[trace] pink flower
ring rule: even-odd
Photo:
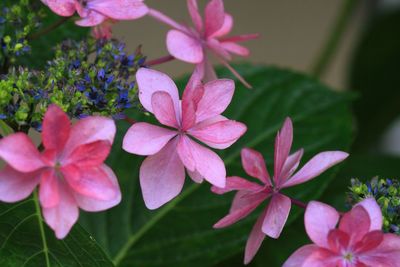
[[[7,165],[0,173],[0,200],[6,202],[16,202],[26,198],[31,194],[37,185],[39,185],[39,198],[43,211],[44,220],[55,231],[57,238],[61,239],[65,237],[78,219],[79,207],[86,211],[92,212],[105,210],[118,204],[121,199],[121,195],[117,179],[111,169],[103,163],[110,151],[116,129],[113,120],[102,117],[88,117],[79,121],[72,127],[66,114],[57,105],[51,105],[44,116],[42,138],[44,150],[41,154],[26,134],[22,133],[15,133],[0,140],[0,157],[6,161]]]
[[[293,131],[291,119],[287,117],[281,130],[276,137],[275,144],[274,167],[274,175],[272,179],[268,173],[263,156],[258,152],[248,148],[243,149],[241,154],[243,167],[247,174],[252,177],[257,178],[262,184],[251,182],[239,177],[228,177],[225,188],[212,187],[212,192],[219,194],[223,194],[230,191],[238,191],[233,201],[229,214],[214,225],[215,228],[222,228],[230,225],[244,218],[268,198],[271,198],[269,205],[263,211],[253,228],[246,245],[245,258],[245,264],[250,262],[260,247],[265,235],[274,238],[279,237],[286,222],[291,208],[291,199],[280,193],[281,190],[290,187],[306,182],[316,177],[329,168],[347,158],[348,154],[340,151],[322,152],[315,156],[295,174],[294,173],[298,167],[303,154],[303,148],[289,156],[293,137]]]
[[[92,32],[92,34],[93,38],[98,39],[106,39],[108,40],[112,38],[112,25],[117,22],[116,21],[109,19],[98,25],[93,27]]]
[[[192,179],[196,182],[202,182],[203,178],[213,184],[221,187],[225,187],[226,173],[224,163],[217,154],[201,145],[192,139],[196,139],[213,148],[224,149],[232,145],[241,136],[246,132],[245,124],[230,120],[220,115],[227,107],[231,101],[234,91],[234,83],[230,80],[217,80],[208,83],[203,86],[195,74],[184,91],[182,101],[180,101],[177,87],[167,75],[154,70],[140,68],[136,75],[139,91],[140,102],[147,111],[154,114],[160,123],[173,129],[163,128],[142,122],[136,123],[129,129],[123,141],[123,149],[133,154],[149,156],[143,162],[140,169],[140,182],[145,203],[149,209],[156,209],[168,202],[180,193],[184,184],[185,174],[185,168]]]
[[[187,0],[189,12],[193,22],[194,28],[178,23],[161,13],[155,10],[150,10],[149,15],[164,23],[168,24],[174,29],[169,31],[167,35],[167,47],[170,54],[176,58],[185,62],[196,64],[196,69],[206,81],[211,81],[217,79],[216,74],[210,61],[207,54],[209,52],[214,55],[224,65],[244,84],[248,87],[252,87],[227,63],[231,60],[231,54],[242,56],[248,56],[250,51],[237,43],[256,38],[257,34],[242,35],[229,37],[227,36],[231,31],[233,27],[233,19],[231,15],[225,13],[223,0],[210,0],[205,9],[204,20],[198,10],[197,0]]]
[[[148,7],[144,4],[144,0],[68,0],[42,0],[42,2],[48,6],[52,11],[61,16],[71,16],[77,11],[81,19],[76,22],[77,25],[89,27],[99,25],[108,19],[119,20],[132,20],[140,18],[144,16],[148,13]]]
[[[400,237],[393,234],[385,234],[381,232],[382,224],[382,216],[380,208],[373,197],[359,203],[350,211],[343,215],[337,229],[335,228],[338,223],[340,215],[335,209],[323,203],[313,201],[308,204],[305,214],[305,227],[308,235],[315,244],[303,246],[299,249],[284,263],[283,267],[395,267],[400,267]]]

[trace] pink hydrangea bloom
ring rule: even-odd
[[[78,219],[79,207],[86,211],[92,212],[105,210],[118,204],[122,198],[116,176],[110,168],[103,163],[110,151],[116,131],[114,120],[103,117],[88,117],[79,121],[72,127],[67,115],[57,106],[51,105],[45,115],[43,123],[42,138],[44,149],[41,153],[25,133],[15,133],[0,140],[0,157],[6,161],[7,165],[0,173],[0,200],[6,202],[17,202],[29,196],[39,184],[39,198],[43,211],[44,220],[55,232],[59,239],[64,238]]]
[[[108,19],[119,20],[133,20],[145,16],[148,12],[148,7],[144,4],[144,0],[72,0],[42,0],[42,2],[48,6],[53,12],[61,16],[71,16],[77,11],[81,19],[76,22],[77,25],[89,27],[99,25]]]
[[[251,34],[227,37],[233,27],[233,20],[232,16],[225,12],[223,0],[210,0],[205,9],[204,20],[198,10],[197,0],[187,0],[188,9],[194,25],[193,28],[176,22],[158,11],[154,10],[149,10],[149,15],[169,25],[174,29],[169,31],[167,35],[167,47],[170,54],[176,58],[185,62],[196,64],[196,69],[206,81],[211,81],[217,79],[215,72],[207,54],[211,53],[224,65],[244,84],[249,87],[251,86],[227,63],[231,60],[231,54],[242,56],[249,56],[249,50],[237,43],[256,38],[258,34]]]
[[[217,186],[224,187],[226,179],[226,172],[224,164],[220,157],[214,152],[195,141],[196,139],[213,148],[224,149],[232,145],[246,130],[246,126],[242,123],[230,120],[220,115],[227,107],[231,101],[234,91],[234,82],[230,80],[218,80],[202,85],[198,77],[194,75],[187,86],[180,101],[177,87],[167,75],[154,70],[140,68],[136,75],[139,91],[140,102],[147,111],[154,114],[158,121],[169,128],[164,128],[141,122],[132,125],[123,140],[123,149],[134,154],[148,156],[141,165],[140,172],[140,182],[145,203],[149,209],[156,209],[168,202],[179,194],[184,184],[185,176],[185,168],[192,179],[196,182],[200,182],[204,179]]]
[[[263,156],[257,151],[247,148],[243,149],[241,154],[243,167],[247,174],[252,177],[257,178],[262,184],[251,182],[239,177],[227,177],[226,188],[212,187],[213,192],[219,194],[223,194],[230,191],[238,191],[233,201],[229,214],[214,225],[215,228],[221,228],[226,227],[244,218],[266,200],[271,198],[269,203],[260,216],[253,228],[246,245],[245,256],[245,264],[250,262],[260,247],[265,235],[274,238],[279,237],[286,222],[291,208],[291,199],[280,193],[281,190],[290,187],[306,182],[316,177],[329,168],[347,158],[348,154],[340,151],[332,151],[319,153],[315,156],[296,173],[295,172],[298,167],[303,154],[303,148],[289,156],[292,144],[293,132],[291,119],[287,117],[281,130],[276,137],[275,144],[274,167],[274,177],[271,179],[266,167]]]
[[[323,203],[317,202],[310,202],[307,207],[305,214],[305,222],[306,232],[314,244],[304,246],[299,249],[284,263],[283,267],[394,267],[400,267],[400,237],[394,234],[385,234],[381,232],[382,224],[382,216],[380,208],[374,198],[368,198],[361,202],[343,216],[340,221],[338,228],[335,227],[338,224],[340,215],[335,209]]]

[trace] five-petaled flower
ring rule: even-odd
[[[121,199],[121,194],[117,179],[112,170],[103,163],[110,151],[115,136],[116,128],[113,120],[103,117],[88,117],[79,121],[72,127],[68,117],[57,105],[51,105],[45,115],[43,122],[42,140],[44,151],[40,153],[26,133],[16,133],[8,136],[0,141],[0,157],[6,161],[7,165],[0,173],[0,200],[6,202],[15,202],[24,199],[30,195],[38,184],[39,186],[39,198],[43,211],[44,220],[55,232],[57,237],[61,239],[65,237],[78,219],[79,211],[78,207],[86,211],[92,212],[105,210],[118,204]]]
[[[259,37],[257,34],[250,34],[235,36],[227,36],[231,31],[233,27],[233,19],[231,15],[225,13],[223,0],[212,0],[206,5],[204,16],[204,21],[198,10],[197,0],[187,0],[189,12],[193,22],[194,28],[178,23],[156,10],[150,9],[149,15],[160,21],[174,28],[167,33],[167,48],[170,54],[176,58],[185,62],[196,64],[196,69],[206,81],[211,81],[217,79],[214,69],[207,54],[211,53],[237,77],[246,87],[251,87],[228,63],[231,59],[231,54],[245,56],[249,56],[249,50],[237,43],[249,40]]]
[[[291,207],[291,199],[280,193],[281,190],[290,187],[306,182],[314,178],[332,166],[344,160],[349,154],[339,151],[332,151],[319,153],[315,156],[296,173],[294,174],[299,164],[303,154],[303,148],[289,156],[293,138],[293,131],[291,119],[287,117],[280,132],[277,134],[275,142],[274,165],[274,175],[272,180],[268,173],[263,156],[258,152],[248,148],[243,149],[241,154],[243,167],[247,174],[252,177],[259,179],[262,184],[251,182],[239,177],[227,177],[226,188],[212,187],[213,192],[219,194],[223,194],[230,191],[238,191],[233,201],[229,214],[214,225],[214,228],[222,228],[230,225],[244,218],[249,214],[268,198],[272,199],[259,217],[253,228],[246,245],[245,256],[245,264],[250,262],[260,247],[265,235],[277,239],[280,235],[288,217]]]
[[[136,77],[139,89],[140,102],[146,110],[154,114],[160,123],[173,129],[163,128],[142,122],[136,123],[128,130],[123,142],[123,149],[130,153],[148,156],[141,165],[140,172],[140,182],[145,203],[149,209],[155,209],[163,205],[178,195],[183,188],[185,177],[185,167],[192,179],[196,182],[200,182],[204,179],[217,186],[224,187],[226,180],[226,170],[223,162],[217,154],[201,145],[191,138],[195,138],[212,148],[224,149],[232,145],[246,130],[246,126],[242,123],[230,120],[220,115],[227,107],[231,101],[234,91],[234,82],[230,80],[216,80],[203,85],[195,73],[189,82],[180,101],[177,87],[167,75],[154,70],[142,68],[137,73]]]
[[[333,208],[326,204],[314,201],[310,202],[307,207],[304,218],[306,231],[308,235],[314,244],[304,246],[299,249],[284,263],[283,267],[359,267],[400,267],[400,237],[394,234],[389,233],[385,234],[381,231],[382,227],[382,214],[379,206],[373,198],[368,198],[356,205],[339,220],[340,216],[338,212]],[[339,222],[339,227],[335,227]]]
[[[90,27],[98,25],[109,19],[116,20],[132,20],[140,18],[144,16],[148,13],[148,7],[144,4],[144,0],[40,0],[45,4],[55,13],[59,15],[68,17],[77,12],[81,18],[80,20],[76,21],[76,25]]]

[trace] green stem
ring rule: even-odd
[[[35,202],[35,207],[38,218],[38,222],[42,239],[43,248],[43,252],[45,256],[46,264],[47,267],[48,267],[52,266],[50,265],[49,252],[46,238],[44,228],[42,216],[40,208],[38,196],[37,191],[36,189],[33,194],[34,204]]]
[[[42,30],[29,36],[28,35],[28,40],[34,40],[40,37],[49,33],[57,28],[63,24],[71,18],[72,17],[62,17],[57,21],[46,28],[45,28]]]
[[[312,68],[311,72],[315,77],[319,78],[324,75],[332,59],[336,52],[339,45],[350,22],[356,6],[357,6],[358,0],[343,0],[342,6],[331,31],[331,33],[318,56]]]

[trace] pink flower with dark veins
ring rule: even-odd
[[[248,215],[266,200],[271,198],[270,202],[259,217],[252,230],[246,245],[245,256],[245,265],[253,259],[266,235],[273,238],[278,238],[280,235],[286,222],[291,209],[291,199],[280,192],[283,189],[297,185],[308,181],[316,177],[329,168],[347,158],[349,154],[339,151],[332,151],[319,153],[315,156],[296,173],[295,172],[298,167],[303,154],[303,148],[289,156],[293,138],[293,127],[290,118],[287,117],[282,128],[278,133],[275,140],[274,167],[274,177],[271,179],[266,167],[263,156],[257,151],[247,148],[243,149],[241,153],[243,168],[248,175],[259,180],[262,184],[251,182],[240,177],[227,177],[226,188],[212,186],[213,193],[222,194],[232,191],[238,191],[233,201],[229,214],[214,225],[214,228],[221,228],[226,227],[242,219]]]
[[[77,11],[81,19],[75,22],[80,26],[90,27],[98,25],[109,19],[118,21],[121,20],[132,20],[140,18],[144,16],[148,13],[148,7],[144,4],[144,0],[42,0],[42,2],[48,6],[53,12],[59,15],[69,17]]]
[[[46,112],[43,122],[42,140],[44,151],[40,153],[26,133],[15,133],[0,140],[0,157],[8,163],[0,173],[0,200],[6,202],[16,202],[26,198],[32,193],[35,187],[39,185],[39,198],[45,222],[56,232],[57,238],[61,239],[65,237],[76,222],[79,214],[79,207],[86,211],[93,212],[106,210],[118,204],[121,199],[121,194],[117,179],[114,173],[104,162],[110,151],[115,136],[116,128],[113,120],[103,117],[92,116],[81,120],[72,126],[66,114],[57,105],[51,105]]]
[[[259,34],[250,34],[235,36],[227,36],[231,31],[233,27],[233,20],[232,16],[225,12],[223,0],[211,0],[206,6],[203,19],[199,12],[198,7],[197,0],[187,0],[188,8],[194,27],[190,27],[176,22],[170,18],[156,10],[150,9],[149,15],[162,22],[174,28],[167,33],[167,47],[170,54],[178,59],[188,63],[196,64],[196,70],[205,81],[210,81],[218,79],[209,58],[208,53],[213,55],[224,65],[245,85],[250,88],[251,87],[228,63],[232,58],[232,54],[243,56],[248,56],[250,53],[248,49],[238,43],[257,38]]]
[[[140,172],[140,182],[145,203],[149,209],[156,209],[168,202],[180,193],[184,184],[185,176],[185,168],[192,179],[196,182],[201,182],[205,179],[212,184],[221,187],[225,187],[226,173],[224,162],[216,153],[197,142],[199,141],[215,149],[225,149],[237,141],[246,132],[246,126],[242,123],[227,119],[221,115],[231,101],[234,91],[234,82],[230,80],[216,80],[203,85],[195,73],[189,82],[180,101],[177,87],[167,75],[154,70],[140,68],[136,75],[139,91],[140,102],[147,111],[154,114],[158,121],[169,128],[164,128],[143,122],[133,124],[126,134],[123,141],[123,149],[128,152],[139,155],[148,156],[141,165]]]
[[[400,267],[400,237],[394,234],[381,232],[383,219],[380,207],[373,198],[368,198],[353,207],[351,211],[345,213],[339,222],[340,215],[335,209],[326,204],[314,201],[308,204],[305,214],[305,227],[308,235],[314,244],[306,245],[294,252],[284,264],[283,267]],[[339,223],[338,228],[335,226]]]

